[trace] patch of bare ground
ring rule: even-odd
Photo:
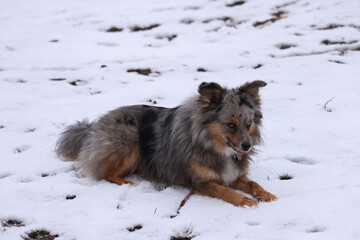
[[[160,24],[150,24],[152,25],[143,26],[139,26],[137,25],[130,27],[130,29],[132,32],[145,31],[152,30],[150,29],[156,28],[160,26]]]
[[[320,30],[331,30],[339,28],[349,27],[350,28],[354,28],[360,31],[360,25],[352,24],[342,24],[332,23],[321,27],[315,24],[311,25],[310,26],[315,29]]]
[[[87,84],[87,81],[79,79],[71,81],[68,82],[68,83],[73,86],[82,86]]]
[[[139,74],[142,75],[148,76],[149,75],[153,72],[150,68],[131,68],[133,69],[128,69],[127,72],[130,73],[134,72]]]
[[[138,224],[131,227],[129,227],[126,229],[130,232],[133,232],[141,229],[144,227],[140,224]]]
[[[186,19],[182,19],[180,22],[180,23],[185,24],[190,24],[194,22],[196,20],[189,18],[184,18]]]
[[[57,234],[51,234],[48,230],[42,229],[38,229],[40,230],[34,230],[25,234],[27,235],[21,237],[25,240],[53,240],[60,236]]]
[[[339,54],[341,56],[350,51],[360,51],[360,45],[350,46],[338,47],[325,50],[319,51],[304,52],[294,53],[278,56],[280,55],[270,55],[271,57],[276,58],[298,57],[301,56],[318,55],[333,52],[338,52],[338,56]]]
[[[278,9],[287,7],[295,4],[301,0],[294,0],[296,1],[292,1],[281,4],[276,6],[275,8]]]
[[[156,36],[156,39],[160,39],[160,40],[164,39],[168,39],[166,40],[171,41],[177,37],[177,34],[163,34],[165,35],[160,35]]]
[[[26,225],[20,220],[16,219],[8,219],[6,220],[1,220],[1,224],[4,228],[15,227],[22,227]]]
[[[287,49],[290,48],[295,47],[298,45],[286,43],[282,43],[275,46],[277,47],[277,48],[281,50]]]
[[[208,72],[208,70],[202,67],[198,67],[200,68],[197,68],[197,72]]]
[[[230,22],[234,22],[234,19],[232,17],[226,16],[224,16],[222,17],[211,18],[204,20],[203,19],[203,23],[209,23],[213,21],[217,21]]]
[[[281,16],[279,17],[275,17],[261,21],[257,21],[253,23],[253,27],[263,27],[268,24],[270,23],[274,23],[287,17],[285,16]]]
[[[172,236],[171,236],[170,240],[190,240],[197,236],[197,234],[194,234],[192,228],[185,228],[187,229],[183,229],[183,230],[178,232]]]
[[[225,5],[228,7],[234,7],[242,5],[247,2],[245,1],[243,1],[239,0],[241,1],[236,1]]]
[[[346,41],[342,41],[344,40],[337,41],[325,39],[325,40],[322,41],[321,44],[326,45],[336,45],[341,44],[339,45],[349,44],[353,44],[358,42],[358,40]]]
[[[117,26],[113,26],[111,27],[105,31],[108,32],[112,32],[110,33],[118,32],[122,32],[123,30],[123,28],[115,27]]]

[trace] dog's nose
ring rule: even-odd
[[[250,149],[251,145],[249,142],[243,142],[241,145],[241,146],[244,151],[248,151]]]

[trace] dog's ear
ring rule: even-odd
[[[266,82],[259,80],[254,80],[256,81],[246,83],[240,87],[239,92],[240,93],[244,92],[250,95],[254,100],[257,105],[260,105],[261,103],[261,102],[259,94],[259,89],[260,87],[264,87],[268,84]]]
[[[200,95],[200,100],[204,108],[208,108],[209,109],[214,108],[219,105],[222,102],[224,90],[219,84],[212,82],[210,83],[204,82],[199,85],[198,91]]]

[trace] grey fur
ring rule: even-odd
[[[84,120],[81,122],[79,121],[75,124],[67,127],[65,131],[62,134],[56,145],[56,153],[65,161],[72,161],[77,160],[78,155],[84,145],[84,141],[88,138],[92,124],[87,121],[89,120]]]
[[[256,81],[251,83],[244,84],[242,87],[228,90],[214,83],[204,83],[199,86],[199,95],[195,96],[176,108],[162,108],[141,105],[121,107],[106,114],[92,124],[84,121],[68,127],[62,134],[57,144],[56,153],[64,159],[79,161],[83,170],[87,175],[96,179],[100,179],[103,164],[105,159],[112,154],[126,156],[130,154],[131,146],[138,147],[140,153],[133,171],[148,179],[168,185],[174,184],[185,186],[193,186],[200,183],[198,178],[189,167],[189,161],[195,161],[216,170],[221,177],[235,167],[239,168],[236,173],[232,173],[235,177],[247,169],[249,157],[254,151],[254,147],[242,161],[233,162],[232,156],[225,152],[220,153],[213,150],[213,141],[209,138],[207,127],[209,123],[217,121],[225,124],[231,116],[236,116],[242,121],[249,116],[257,124],[255,137],[250,139],[244,126],[240,125],[238,130],[244,132],[241,138],[250,141],[252,145],[259,144],[261,139],[258,128],[261,124],[260,100],[255,95],[258,88],[267,84],[261,81]],[[232,178],[224,179],[224,184],[231,184]],[[233,148],[240,149],[242,144],[237,142]]]

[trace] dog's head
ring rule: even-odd
[[[198,91],[200,95],[198,101],[200,102],[204,122],[207,132],[207,136],[210,140],[213,148],[216,152],[230,156],[235,154],[240,155],[244,155],[250,152],[256,144],[260,142],[259,126],[261,125],[262,114],[260,108],[261,102],[259,94],[259,88],[268,85],[263,81],[258,81],[248,82],[238,88],[228,89],[222,87],[216,83],[203,83],[199,85]]]

